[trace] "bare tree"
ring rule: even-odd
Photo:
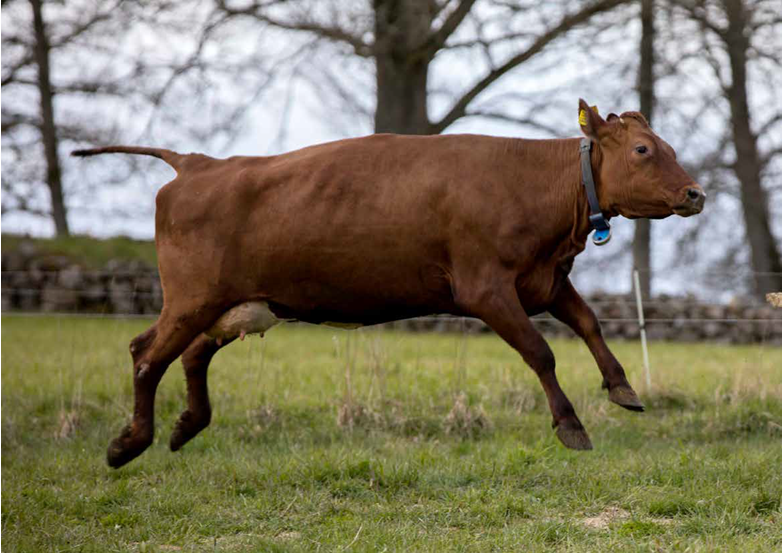
[[[50,69],[50,52],[51,48],[47,26],[42,13],[42,0],[29,0],[32,23],[32,34],[28,43],[29,49],[23,57],[6,70],[2,78],[3,86],[18,80],[17,73],[27,64],[34,64],[36,68],[36,78],[32,85],[38,90],[40,117],[37,126],[40,132],[46,165],[45,183],[49,191],[52,218],[57,236],[69,236],[69,230],[62,188],[61,169],[58,153],[58,142],[53,105],[53,90]],[[8,115],[3,111],[3,131],[24,123],[24,117]],[[22,38],[17,35],[9,36],[4,32],[3,42],[5,47],[24,43]],[[13,189],[9,186],[4,186],[6,195],[11,194]]]
[[[265,70],[259,69],[240,80],[245,68],[233,61],[227,52],[239,48],[230,36],[211,41],[222,20],[210,0],[135,2],[124,0],[72,0],[66,3],[37,0],[4,0],[2,16],[2,91],[3,215],[23,214],[52,221],[57,236],[70,233],[68,215],[106,217],[108,212],[127,219],[152,209],[148,202],[141,210],[133,202],[113,207],[96,206],[96,200],[108,186],[128,183],[131,170],[145,163],[132,160],[114,161],[112,172],[96,173],[100,180],[70,174],[71,160],[62,154],[78,145],[147,141],[159,144],[191,142],[202,144],[223,140],[227,142],[239,125],[250,102],[263,90],[267,80]],[[221,95],[230,81],[232,94]],[[254,56],[245,56],[242,62],[255,61]]]
[[[104,27],[107,21],[123,12],[123,0],[106,1],[102,6],[82,5],[80,13],[68,12],[69,18],[51,17],[53,7],[60,16],[63,12],[62,7],[42,0],[16,1],[3,1],[3,33],[2,84],[4,100],[2,106],[3,157],[4,161],[2,210],[4,214],[20,212],[51,218],[57,236],[66,236],[70,233],[65,189],[63,183],[64,170],[59,150],[60,143],[81,135],[79,126],[70,125],[62,110],[57,110],[55,101],[70,94],[82,95],[97,92],[102,88],[95,82],[91,83],[74,76],[66,82],[56,80],[57,69],[52,59],[70,45],[82,43],[94,32]],[[99,126],[92,122],[92,130],[84,136],[94,137]],[[41,193],[42,187],[48,191],[48,200]],[[29,102],[30,97],[37,98],[37,104]]]
[[[538,54],[571,30],[629,0],[594,0],[580,4],[580,9],[568,10],[572,3],[553,2],[543,6],[538,2],[508,2],[497,0],[484,3],[484,11],[491,14],[494,26],[484,25],[475,0],[379,0],[338,3],[307,0],[291,1],[276,0],[244,2],[217,0],[218,5],[229,17],[250,17],[269,27],[299,32],[341,46],[343,54],[369,59],[375,68],[375,106],[372,112],[375,131],[420,134],[439,134],[462,117],[479,115],[524,122],[525,118],[516,118],[504,113],[484,112],[473,109],[476,99],[500,79]],[[431,90],[428,81],[431,63],[444,50],[478,48],[483,52],[488,67],[482,76],[455,97],[439,117],[431,117]],[[340,86],[340,95],[354,107],[363,105],[356,92]],[[469,36],[459,33],[468,19],[476,31]],[[496,30],[501,27],[505,29],[499,36]]]
[[[702,32],[702,54],[709,62],[720,87],[719,92],[728,108],[729,122],[726,138],[720,145],[717,160],[724,149],[733,145],[734,155],[727,165],[739,183],[739,194],[752,267],[754,272],[754,289],[757,295],[780,290],[781,259],[778,244],[770,224],[768,194],[763,185],[763,178],[767,166],[780,156],[780,143],[776,142],[762,151],[761,140],[772,129],[780,129],[781,116],[779,106],[761,122],[752,114],[748,91],[752,66],[768,62],[780,67],[780,31],[781,19],[779,6],[768,0],[676,0],[676,4],[682,8],[688,16],[697,22]]]

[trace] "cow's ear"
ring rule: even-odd
[[[591,108],[581,97],[579,100],[579,123],[582,130],[586,136],[598,141],[604,133],[607,123],[598,113],[597,109],[594,107]]]

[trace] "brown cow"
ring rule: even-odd
[[[216,159],[200,154],[183,155],[164,149],[113,147],[75,151],[80,156],[111,152],[152,155],[164,160],[177,171],[177,177],[158,191],[156,202],[156,244],[165,304],[157,323],[131,342],[135,399],[132,423],[108,446],[108,464],[118,468],[141,454],[153,441],[154,397],[159,381],[169,365],[181,354],[187,381],[188,405],[174,428],[169,447],[176,451],[210,423],[211,412],[207,388],[207,368],[214,353],[237,337],[265,331],[282,320],[341,325],[365,325],[436,313],[479,317],[518,352],[539,377],[548,399],[557,436],[568,448],[591,449],[590,440],[556,378],[554,354],[529,318],[546,310],[571,327],[588,345],[601,371],[610,400],[630,410],[644,410],[622,368],[605,344],[597,319],[567,279],[575,256],[583,250],[590,230],[588,200],[580,178],[580,139],[530,140],[471,135],[419,136],[376,135],[324,144],[277,156]],[[591,158],[585,160],[594,177],[601,210],[606,217],[657,218],[700,213],[706,195],[676,162],[674,150],[651,130],[641,113],[629,112],[605,120],[579,100],[582,132],[593,141]]]

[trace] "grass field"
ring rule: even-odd
[[[371,328],[352,332],[290,324],[228,347],[214,358],[210,382],[214,413],[212,425],[178,453],[168,452],[168,435],[185,402],[185,388],[179,361],[167,371],[157,397],[156,443],[138,459],[117,471],[105,466],[105,447],[126,421],[133,405],[128,340],[148,326],[148,320],[2,317],[2,550],[7,551],[583,551],[781,551],[781,354],[780,347],[652,344],[653,389],[645,391],[638,344],[617,342],[611,345],[649,409],[641,416],[610,404],[600,389],[600,375],[585,346],[574,340],[553,340],[560,380],[591,436],[594,452],[572,452],[561,447],[552,432],[545,399],[532,371],[498,337],[398,333]]]

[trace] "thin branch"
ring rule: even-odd
[[[764,153],[759,153],[759,163],[762,168],[766,168],[774,159],[779,157],[781,153],[781,145],[777,144]]]
[[[485,48],[509,41],[532,37],[534,33],[526,32],[515,32],[488,39],[489,38],[478,37],[474,39],[448,43],[442,48],[450,50],[461,48],[471,48],[477,46],[481,46]]]
[[[534,128],[544,132],[554,137],[562,137],[562,130],[551,127],[529,118],[513,116],[505,113],[485,110],[470,111],[465,113],[464,117],[481,117]]]
[[[33,63],[34,59],[34,50],[31,48],[28,53],[13,65],[6,69],[5,73],[0,81],[0,86],[4,87],[9,84],[16,82],[16,75],[19,71]]]
[[[782,111],[778,111],[770,117],[765,123],[761,125],[757,131],[753,134],[757,137],[761,137],[763,135],[773,127],[778,127],[783,117],[783,113],[780,112]]]
[[[52,38],[51,48],[55,48],[69,44],[73,40],[79,37],[91,29],[95,25],[101,22],[110,20],[114,15],[116,18],[116,10],[120,8],[125,0],[119,0],[102,12],[95,13],[92,17],[76,26],[65,35],[56,38]]]
[[[206,25],[202,31],[195,49],[185,62],[173,68],[172,73],[163,85],[154,93],[149,98],[152,108],[141,136],[146,135],[149,131],[165,96],[171,88],[178,80],[182,76],[198,66],[201,55],[211,35],[217,28],[228,20],[229,15],[222,15]],[[217,14],[218,10],[214,10],[207,19],[208,20]]]
[[[355,35],[337,26],[331,26],[309,21],[285,21],[274,18],[266,13],[264,9],[275,3],[260,4],[256,3],[244,8],[232,8],[227,5],[225,0],[217,0],[218,9],[222,10],[228,17],[235,16],[245,16],[254,18],[271,26],[286,30],[307,32],[312,33],[321,38],[342,42],[351,46],[357,55],[364,57],[370,57],[373,53],[373,47],[363,41],[361,37]]]
[[[674,4],[682,8],[689,14],[691,18],[703,25],[703,27],[710,30],[724,40],[728,30],[720,27],[713,23],[709,18],[703,5],[699,4],[694,4],[693,0],[669,0]]]

